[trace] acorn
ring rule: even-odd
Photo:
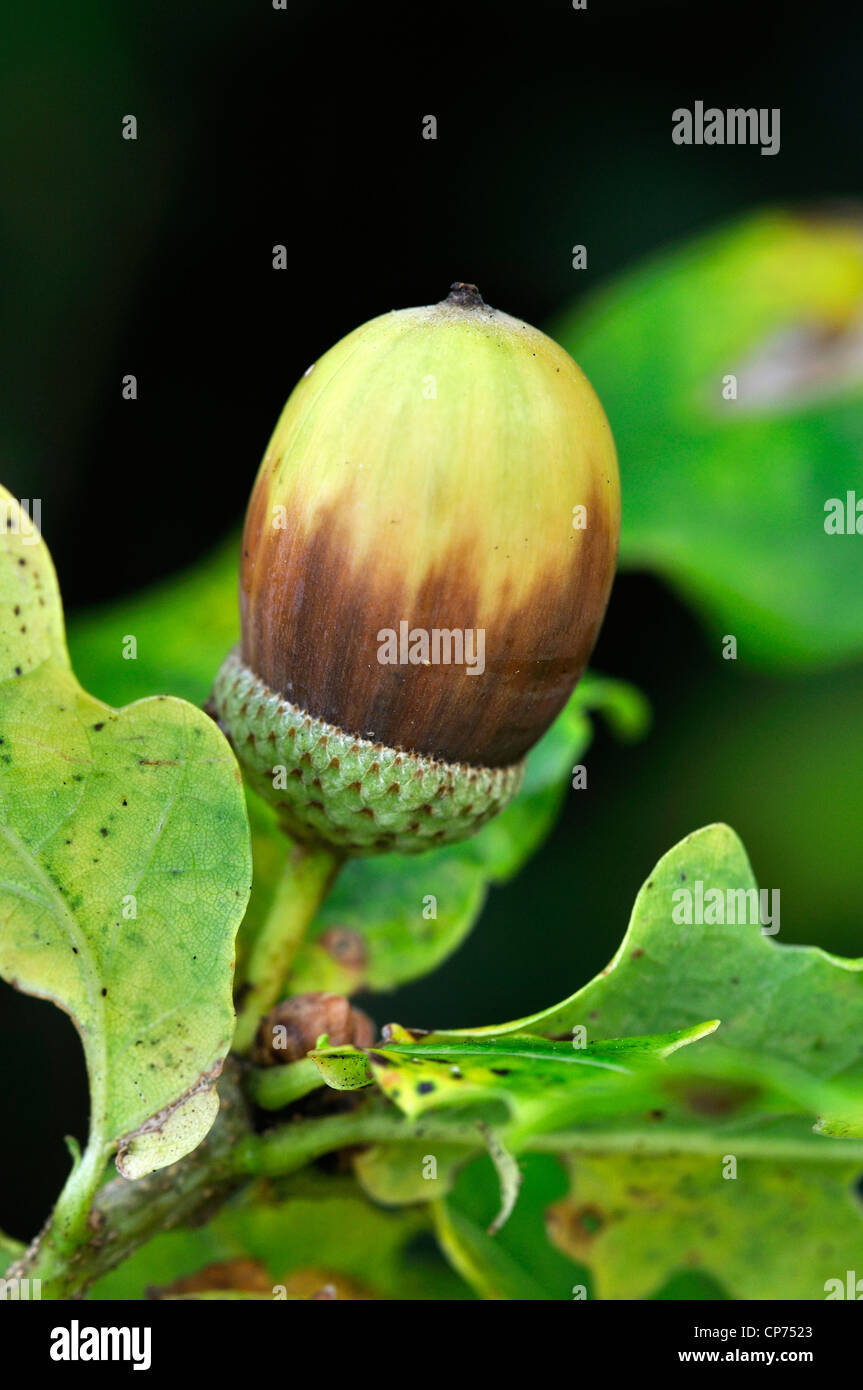
[[[524,756],[560,711],[587,664],[608,601],[617,553],[620,507],[616,452],[604,411],[584,374],[565,351],[538,330],[485,304],[475,286],[459,283],[441,304],[390,312],[357,328],[308,369],[285,405],[255,482],[243,535],[240,591],[242,638],[217,675],[211,703],[253,786],[278,807],[286,830],[299,841],[322,842],[344,853],[412,852],[458,840],[472,833],[506,805],[520,784]]]

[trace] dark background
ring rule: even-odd
[[[297,378],[320,353],[358,323],[387,309],[441,299],[453,279],[475,280],[489,303],[540,325],[573,299],[655,249],[757,205],[859,195],[859,74],[863,17],[832,6],[590,2],[586,13],[556,3],[318,5],[296,0],[282,13],[265,0],[127,6],[50,0],[8,19],[2,48],[0,442],[3,483],[19,496],[43,498],[42,521],[69,609],[118,596],[194,562],[236,526],[277,413]],[[606,962],[620,938],[635,891],[660,854],[697,825],[725,818],[742,834],[762,883],[783,886],[783,940],[817,940],[836,950],[859,950],[860,779],[839,741],[834,764],[818,754],[839,708],[845,730],[860,725],[861,670],[795,679],[751,675],[709,650],[696,618],[649,576],[619,578],[593,666],[635,681],[655,706],[654,732],[638,749],[621,749],[600,730],[589,759],[589,794],[573,794],[551,842],[510,889],[494,893],[473,938],[435,975],[370,1006],[377,1019],[452,1026],[514,1016],[552,1002]],[[42,1221],[68,1167],[61,1135],[86,1129],[86,1087],[79,1044],[60,1011],[0,987],[0,1227],[26,1238]],[[781,106],[781,154],[771,159],[750,148],[682,149],[671,144],[671,110],[699,99],[720,106]],[[587,244],[589,271],[571,270],[572,244]],[[139,401],[121,401],[121,377],[138,376]],[[272,270],[273,244],[288,246],[289,270]],[[137,115],[138,141],[121,139],[122,116]],[[438,117],[438,140],[421,139],[424,115]]]

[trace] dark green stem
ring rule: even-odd
[[[238,1085],[238,1068],[229,1063],[218,1085],[222,1109],[207,1139],[183,1161],[134,1182],[117,1177],[104,1184],[96,1194],[78,1244],[73,1248],[61,1248],[51,1236],[53,1221],[7,1273],[7,1277],[40,1279],[42,1299],[72,1299],[80,1297],[95,1280],[124,1260],[155,1234],[206,1218],[222,1204],[241,1181],[232,1161],[236,1144],[250,1132],[248,1111]]]
[[[475,1123],[460,1124],[444,1119],[427,1117],[414,1121],[407,1120],[391,1107],[372,1105],[367,1109],[346,1112],[318,1119],[298,1120],[259,1135],[250,1135],[235,1148],[232,1166],[239,1177],[273,1177],[291,1174],[315,1159],[342,1148],[406,1141],[421,1138],[465,1146],[466,1150],[482,1151],[484,1141]]]
[[[246,1089],[249,1096],[261,1108],[269,1110],[280,1110],[318,1089],[326,1085],[315,1062],[308,1058],[302,1058],[289,1064],[255,1068],[249,1072]]]
[[[250,1049],[261,1018],[279,1000],[295,956],[343,861],[343,855],[328,846],[295,844],[289,853],[269,911],[254,942],[247,964],[234,1041],[234,1050],[242,1055]]]

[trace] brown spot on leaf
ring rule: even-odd
[[[589,1251],[594,1241],[607,1224],[607,1217],[597,1206],[590,1204],[577,1206],[568,1198],[552,1205],[546,1212],[546,1219],[550,1237],[559,1248],[576,1258],[584,1257]]]
[[[675,1078],[666,1083],[666,1089],[697,1115],[706,1118],[724,1118],[739,1110],[760,1094],[760,1087],[753,1084],[717,1079],[692,1081]]]
[[[328,929],[320,936],[318,943],[330,956],[340,964],[350,969],[360,969],[365,965],[368,958],[368,950],[365,940],[359,933],[344,927],[335,926]]]

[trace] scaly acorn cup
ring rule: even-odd
[[[486,306],[474,286],[458,284],[441,304],[386,313],[350,333],[308,370],[286,403],[254,486],[244,530],[241,581],[242,642],[218,673],[211,703],[253,786],[279,808],[287,832],[302,841],[324,841],[345,853],[410,852],[457,841],[475,831],[507,803],[519,786],[523,757],[559,712],[587,664],[610,593],[619,535],[619,480],[613,439],[600,403],[577,364],[537,329]]]

